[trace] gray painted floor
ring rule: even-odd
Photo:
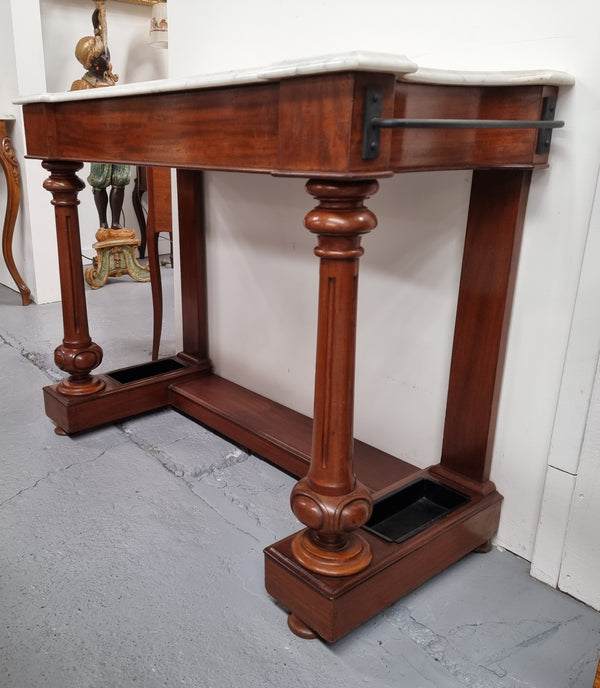
[[[21,306],[18,294],[0,286],[1,451],[0,470],[0,688],[145,688],[185,686],[202,688],[371,687],[442,688],[591,688],[600,647],[600,613],[528,577],[528,563],[497,548],[487,555],[471,555],[333,645],[299,639],[288,632],[285,612],[264,592],[262,548],[299,528],[287,505],[294,480],[169,409],[69,438],[56,436],[43,410],[41,387],[62,378],[51,357],[63,335],[59,304]],[[122,277],[87,295],[93,337],[105,350],[105,370],[149,359],[151,328],[150,287]],[[162,354],[174,352],[173,325],[167,320]],[[163,269],[166,291],[172,283],[172,271]]]

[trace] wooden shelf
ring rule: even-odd
[[[209,375],[175,382],[170,387],[169,401],[172,406],[296,476],[300,477],[306,474],[310,461],[312,419],[216,375]],[[414,466],[355,439],[355,465],[357,477],[373,492],[378,492],[397,482],[405,479],[420,469]]]
[[[105,383],[105,388],[96,394],[70,397],[59,393],[56,385],[43,388],[46,412],[62,431],[72,434],[131,416],[169,406],[182,412],[297,477],[305,476],[310,463],[312,419],[221,377],[207,372],[205,368],[193,365],[123,383],[114,380],[146,367],[153,364],[144,364],[119,371],[109,372],[99,376]],[[390,486],[403,481],[419,471],[417,467],[355,439],[355,466],[358,477],[374,494],[384,491]]]

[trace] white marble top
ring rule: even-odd
[[[281,62],[262,67],[186,77],[134,83],[102,88],[56,93],[46,93],[18,98],[13,102],[20,104],[39,102],[55,102],[158,93],[279,80],[296,76],[352,70],[391,73],[406,81],[425,83],[478,85],[519,85],[532,84],[569,85],[575,82],[569,74],[550,70],[530,71],[457,71],[420,68],[405,56],[363,51],[349,52]]]
[[[575,81],[573,76],[565,72],[550,70],[525,70],[503,71],[470,71],[448,70],[419,67],[416,71],[402,76],[403,81],[418,83],[425,83],[447,85],[515,86],[520,85],[536,85],[543,84],[559,86],[573,85]]]
[[[11,114],[8,114],[0,113],[0,121],[10,121],[15,120],[15,116]]]

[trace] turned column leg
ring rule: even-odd
[[[376,216],[364,206],[364,200],[378,190],[377,181],[332,181],[310,180],[307,184],[307,191],[318,199],[319,205],[305,217],[305,226],[319,237],[315,253],[320,259],[320,285],[312,452],[310,467],[306,477],[299,481],[292,491],[291,503],[294,513],[308,528],[298,533],[292,544],[292,552],[297,561],[307,569],[324,575],[343,576],[354,574],[367,567],[372,557],[369,544],[356,532],[368,519],[373,508],[370,493],[355,477],[353,466],[353,417],[357,292],[359,259],[363,252],[360,243],[362,234],[367,233],[377,225]]]
[[[77,209],[79,202],[77,198],[78,192],[86,186],[75,173],[82,167],[82,163],[44,161],[41,165],[50,172],[50,176],[44,183],[44,188],[51,192],[55,211],[64,332],[63,343],[55,349],[55,361],[58,367],[68,373],[69,377],[60,382],[56,388],[65,395],[85,395],[97,392],[105,387],[104,381],[90,375],[90,371],[98,366],[102,360],[102,349],[92,341],[89,334],[81,255],[79,224]]]
[[[6,134],[5,122],[1,122],[0,130],[3,135],[0,146],[0,163],[4,172],[7,184],[7,203],[3,227],[2,240],[3,256],[9,272],[13,279],[21,295],[23,305],[28,305],[30,301],[30,291],[20,274],[14,261],[12,243],[20,199],[20,178],[17,159],[11,145],[11,140]]]

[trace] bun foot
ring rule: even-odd
[[[492,547],[492,541],[493,540],[489,539],[481,545],[474,550],[474,552],[479,553],[487,553],[491,551]]]
[[[291,631],[296,635],[304,639],[313,639],[317,637],[317,634],[292,613],[290,613],[288,617],[288,625]]]

